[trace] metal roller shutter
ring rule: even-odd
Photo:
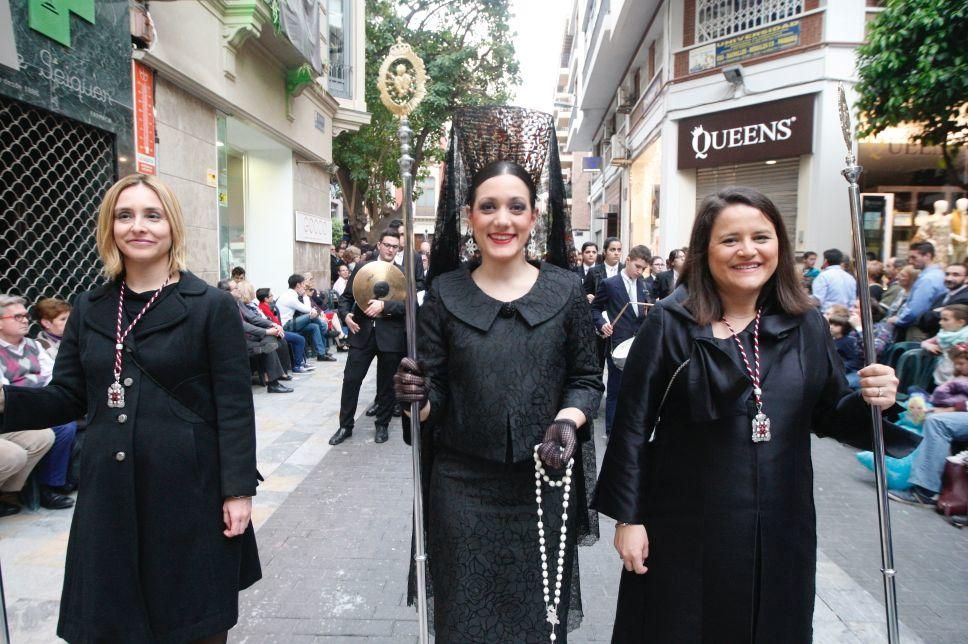
[[[705,197],[729,186],[745,186],[753,188],[763,193],[773,201],[782,216],[791,242],[796,239],[797,202],[799,165],[799,157],[787,159],[777,160],[776,164],[768,165],[763,162],[722,166],[715,168],[697,169],[697,208]]]

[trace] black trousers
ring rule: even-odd
[[[404,354],[400,352],[384,352],[378,350],[375,333],[371,333],[367,344],[364,348],[350,347],[344,371],[341,399],[340,416],[340,426],[351,429],[354,427],[360,388],[374,357],[377,357],[377,397],[378,409],[375,422],[379,425],[389,425],[392,418],[395,399],[393,391],[393,376]]]

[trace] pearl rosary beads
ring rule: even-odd
[[[567,523],[573,458],[568,461],[564,476],[558,480],[553,480],[548,477],[538,452],[540,445],[536,445],[534,449],[535,473],[535,496],[537,505],[539,548],[541,558],[544,601],[547,613],[546,620],[552,627],[549,641],[554,642],[557,638],[555,631],[560,621],[558,617],[558,607],[561,600],[567,536]],[[551,596],[545,534],[543,518],[542,499],[543,483],[547,483],[550,488],[563,487],[563,508],[553,600]]]

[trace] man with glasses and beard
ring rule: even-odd
[[[354,299],[353,286],[356,275],[364,263],[353,272],[340,299],[339,311],[350,331],[348,352],[342,388],[339,427],[328,443],[337,446],[352,435],[361,385],[374,357],[378,359],[377,384],[377,407],[374,442],[381,443],[388,441],[388,426],[393,415],[394,399],[392,377],[406,351],[405,304],[403,300],[372,300],[364,310]],[[401,245],[396,231],[386,230],[381,235],[377,248],[378,258],[374,260],[392,264]]]

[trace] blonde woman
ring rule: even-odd
[[[85,416],[89,422],[79,485],[84,491],[77,504],[70,534],[57,634],[69,642],[226,642],[227,631],[237,622],[238,592],[262,577],[252,528],[249,522],[256,483],[254,417],[247,356],[238,307],[232,298],[185,270],[186,238],[181,208],[169,188],[152,176],[128,175],[108,189],[97,217],[97,244],[109,282],[79,297],[66,325],[49,386],[42,388],[5,387],[0,398],[0,428],[3,432],[52,426]]]

